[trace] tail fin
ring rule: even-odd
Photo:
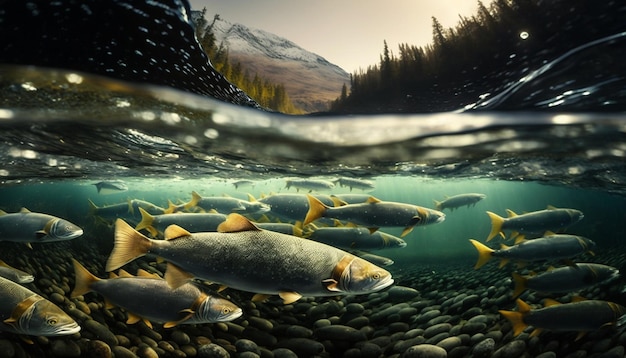
[[[514,336],[519,335],[528,325],[523,321],[524,314],[520,312],[515,311],[511,311],[499,310],[498,312],[507,319],[509,320],[513,328]]]
[[[188,203],[184,204],[184,208],[187,210],[189,210],[194,207],[199,203],[202,198],[197,192],[193,191],[192,192],[192,198]]]
[[[121,219],[117,219],[115,225],[115,238],[114,247],[107,261],[106,267],[106,271],[112,271],[122,266],[131,261],[148,253],[152,244],[151,240],[134,229]]]
[[[525,277],[515,272],[512,274],[512,278],[515,286],[514,289],[512,296],[513,299],[517,298],[520,295],[527,289],[527,283],[528,279]]]
[[[479,242],[475,240],[471,239],[469,241],[474,245],[478,252],[479,256],[476,264],[474,268],[478,269],[488,262],[492,257],[494,250]]]
[[[488,211],[487,211],[492,223],[492,228],[490,233],[486,241],[490,241],[491,239],[497,235],[502,233],[502,226],[504,222],[504,218],[503,218],[492,212]]]
[[[436,200],[433,199],[433,200],[435,204],[435,209],[439,211],[443,210],[442,209],[442,202],[440,202]]]
[[[303,223],[303,227],[314,221],[324,216],[325,212],[329,208],[319,200],[313,196],[307,193],[307,197],[309,202],[309,209]]]
[[[95,282],[101,280],[90,272],[75,259],[72,259],[73,264],[75,272],[75,287],[71,294],[71,298],[83,295],[91,291],[91,285]]]
[[[145,210],[144,209],[140,207],[139,209],[141,216],[141,220],[137,225],[134,230],[138,230],[145,229],[151,227],[154,221],[154,216],[153,216]]]
[[[97,206],[94,202],[89,199],[88,198],[89,206],[89,212],[91,216],[93,216],[97,215],[97,212],[99,208]]]

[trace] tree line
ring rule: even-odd
[[[352,113],[373,112],[425,112],[453,110],[474,102],[485,92],[495,92],[523,75],[575,47],[596,39],[625,30],[626,24],[623,20],[625,10],[618,1],[597,2],[590,0],[495,0],[487,6],[479,0],[477,14],[468,17],[460,16],[458,24],[452,28],[444,28],[436,18],[432,17],[432,43],[424,46],[400,44],[395,54],[384,41],[380,62],[351,74],[350,86],[344,86],[340,95],[331,106],[331,111]]]
[[[233,63],[229,58],[228,48],[222,43],[218,44],[212,28],[219,19],[219,15],[215,15],[211,23],[205,19],[206,7],[201,12],[202,16],[198,16],[195,20],[195,26],[196,36],[215,69],[219,72],[230,82],[245,92],[253,99],[263,107],[280,112],[290,114],[301,114],[305,112],[295,106],[289,97],[283,84],[276,84],[256,73],[252,77],[250,74],[240,62]]]

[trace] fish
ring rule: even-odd
[[[128,190],[128,186],[124,182],[120,180],[113,180],[111,181],[103,181],[92,184],[96,186],[98,194],[105,195],[110,194],[114,194],[126,191]]]
[[[372,228],[383,227],[405,227],[400,237],[404,237],[417,225],[423,225],[439,223],[445,220],[445,214],[439,211],[434,210],[410,204],[386,201],[382,201],[374,197],[370,197],[367,202],[359,204],[350,204],[338,207],[329,207],[311,195],[308,195],[309,203],[309,209],[303,223],[305,226],[314,221],[322,217],[332,218],[345,221]]]
[[[520,240],[524,239],[526,235],[533,234],[542,234],[548,231],[556,231],[560,229],[565,229],[584,218],[583,212],[575,209],[548,207],[547,209],[518,215],[511,210],[507,210],[508,218],[503,218],[492,212],[486,211],[491,220],[492,226],[491,231],[486,241],[489,241],[498,234],[505,238],[503,230],[513,230],[511,237]]]
[[[235,189],[239,189],[241,187],[248,186],[252,186],[252,188],[255,184],[255,182],[251,180],[241,179],[243,180],[239,180],[235,181],[232,183],[235,187]]]
[[[42,336],[58,336],[71,335],[79,332],[81,328],[73,319],[60,308],[48,300],[25,287],[4,277],[0,277],[0,311],[0,331],[9,332],[23,335]]]
[[[341,202],[341,205],[336,205],[334,206],[339,206],[347,204],[354,204],[367,202],[371,196],[370,194],[359,194],[351,193],[349,194],[330,194],[331,198],[335,198]]]
[[[34,276],[29,273],[23,271],[12,267],[5,262],[0,259],[0,276],[8,279],[14,282],[22,284],[25,283],[30,283],[34,281]]]
[[[270,211],[270,206],[267,205],[261,202],[252,202],[231,197],[226,196],[216,197],[203,197],[193,190],[192,195],[192,199],[184,205],[185,209],[189,210],[195,207],[199,207],[207,211],[215,210],[220,213],[227,214],[234,212],[245,214],[262,213]]]
[[[126,202],[103,206],[98,207],[94,202],[88,199],[89,203],[89,211],[92,216],[97,216],[104,219],[114,219],[121,218],[135,222],[141,220],[141,215],[140,208],[152,215],[161,215],[166,213],[167,209],[158,206],[147,201],[136,199],[131,199]]]
[[[139,257],[149,254],[156,255],[168,261],[164,279],[174,288],[183,284],[193,277],[221,284],[234,289],[255,293],[260,297],[278,294],[286,304],[294,302],[304,296],[333,296],[349,294],[364,294],[378,291],[393,284],[393,278],[389,272],[342,250],[323,244],[293,236],[260,229],[242,215],[233,212],[220,226],[217,233],[191,233],[174,224],[165,230],[165,240],[152,240],[139,233],[119,218],[116,222],[114,246],[106,264],[106,271],[112,271]]]
[[[456,208],[463,206],[475,206],[476,203],[486,198],[486,194],[474,193],[468,193],[464,194],[460,194],[449,197],[446,196],[446,199],[442,201],[432,200],[434,201],[436,210],[440,210],[441,211],[447,208],[452,211]]]
[[[216,71],[195,36],[195,30],[191,21],[191,11],[189,2],[184,0],[140,1],[112,0],[108,1],[92,0],[72,1],[31,0],[27,2],[13,1],[4,3],[0,15],[0,33],[20,33],[19,37],[4,35],[0,41],[0,63],[37,66],[72,70],[100,75],[130,82],[167,86],[184,91],[214,98],[226,102],[262,110],[260,105]]]
[[[217,231],[218,226],[226,220],[226,215],[218,213],[179,213],[156,215],[153,216],[142,208],[139,208],[142,218],[135,228],[137,230],[147,229],[153,237],[157,237],[161,233],[170,225],[176,224],[192,232]]]
[[[335,183],[343,187],[349,187],[351,192],[353,188],[363,190],[373,190],[375,187],[372,181],[365,180],[356,178],[342,177],[335,180]]]
[[[315,191],[321,191],[330,190],[334,188],[335,184],[331,182],[326,180],[316,179],[286,179],[286,188],[288,189],[292,187],[296,188],[298,192],[300,189],[307,190],[310,192]]]
[[[258,201],[269,206],[271,210],[267,213],[284,219],[296,221],[301,221],[308,211],[309,209],[309,204],[307,196],[303,194],[289,193],[274,194],[258,199]],[[317,199],[321,201],[326,205],[335,206],[336,202],[329,195],[314,195]],[[251,196],[250,200],[255,201]]]
[[[138,276],[133,276],[122,270],[118,276],[107,279],[100,279],[90,272],[76,260],[72,259],[76,277],[76,284],[71,294],[72,298],[84,295],[93,291],[105,297],[108,306],[118,306],[127,311],[128,317],[127,324],[132,324],[142,320],[151,328],[151,322],[162,323],[165,328],[170,328],[182,324],[199,324],[231,321],[238,318],[242,315],[242,309],[226,299],[210,295],[203,291],[191,281],[173,290],[160,276],[142,270],[138,271]]]
[[[389,266],[394,264],[394,261],[391,259],[383,256],[377,255],[371,253],[358,250],[351,250],[350,252],[354,254],[363,259],[373,263],[377,265],[384,266]]]
[[[599,300],[576,300],[570,303],[563,303],[550,299],[545,300],[545,307],[533,310],[529,305],[520,299],[516,299],[518,310],[514,311],[499,310],[500,314],[510,321],[515,337],[530,325],[535,328],[530,335],[532,337],[536,336],[544,330],[557,331],[574,331],[579,332],[578,339],[586,332],[593,331],[606,327],[623,325],[626,308],[616,303]]]
[[[501,259],[500,267],[504,266],[511,260],[523,262],[554,260],[568,259],[587,252],[593,254],[593,250],[596,246],[595,242],[585,237],[565,234],[558,234],[531,240],[528,240],[510,247],[506,245],[502,244],[501,249],[497,250],[492,249],[481,243],[473,239],[469,240],[474,246],[478,252],[479,256],[474,269],[478,269],[488,262],[493,256]]]
[[[578,291],[599,284],[610,282],[619,277],[619,271],[617,268],[601,264],[591,263],[577,263],[573,266],[567,266],[556,268],[552,268],[545,272],[536,275],[524,276],[514,272],[512,275],[515,287],[511,298],[516,298],[528,289],[541,292],[554,293],[564,293]]]
[[[296,222],[295,224],[285,223],[281,223],[267,222],[263,223],[255,222],[254,224],[260,228],[265,230],[272,231],[294,236],[301,237],[303,236],[302,222]]]
[[[7,213],[0,210],[0,241],[8,241],[24,243],[30,246],[30,243],[42,243],[71,240],[79,237],[83,235],[83,230],[76,225],[64,219],[54,216],[42,213],[30,212],[27,208],[22,208],[19,212],[13,213]]]
[[[395,236],[380,231],[370,232],[369,228],[361,227],[356,227],[345,226],[341,227],[324,227],[316,228],[305,236],[309,239],[336,247],[347,250],[357,249],[362,250],[377,250],[395,248],[402,248],[407,245],[404,240]]]

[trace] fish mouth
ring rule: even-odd
[[[84,232],[82,229],[78,229],[80,230],[73,231],[64,236],[63,238],[69,240],[82,236]]]
[[[400,242],[402,243],[398,243],[397,247],[402,248],[406,247],[407,245],[407,243],[405,242]]]
[[[243,315],[243,310],[240,308],[238,308],[238,309],[234,311],[228,316],[228,320],[234,320],[238,318]]]
[[[446,217],[445,214],[442,213],[441,216],[440,216],[436,219],[435,223],[440,223],[444,221]]]
[[[388,278],[380,282],[374,286],[372,288],[373,291],[377,291],[381,290],[390,286],[394,283],[394,279],[390,276]]]
[[[74,323],[65,325],[61,327],[53,333],[56,335],[71,335],[77,333],[81,330],[81,328],[75,321]]]

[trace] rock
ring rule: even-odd
[[[292,351],[286,348],[277,348],[272,351],[274,358],[298,358],[298,355]]]
[[[302,326],[296,325],[290,325],[285,331],[285,335],[289,337],[298,338],[308,338],[312,336],[314,332],[310,329]]]
[[[597,358],[623,358],[625,350],[623,346],[616,346],[597,356]]]
[[[492,354],[495,348],[495,343],[494,339],[490,338],[486,338],[479,342],[473,347],[472,352],[473,357],[477,358],[488,357]]]
[[[353,342],[362,341],[366,339],[366,337],[364,333],[354,328],[348,326],[338,325],[333,325],[319,328],[313,333],[321,340],[342,341],[346,341]]]
[[[119,342],[115,336],[107,327],[100,323],[94,320],[87,320],[83,323],[82,327],[86,330],[92,333],[96,338],[105,342],[110,346],[116,346]]]
[[[6,358],[11,358],[15,355],[16,351],[11,341],[4,339],[0,339],[0,351],[2,355],[8,357]]]
[[[544,352],[536,356],[535,358],[555,358],[557,357],[556,353],[555,353],[551,351],[547,351],[549,352]]]
[[[492,356],[494,358],[513,358],[520,357],[524,353],[526,349],[526,345],[525,341],[521,340],[515,340],[506,344],[498,349]]]
[[[258,354],[260,354],[259,348],[257,344],[254,342],[250,340],[246,339],[239,339],[235,342],[235,346],[236,348],[238,353],[241,352],[252,352]]]
[[[448,352],[449,352],[453,349],[461,345],[462,343],[461,339],[457,337],[448,337],[438,342],[436,345],[443,348]]]
[[[399,286],[396,285],[387,290],[388,295],[390,300],[395,301],[409,301],[418,296],[419,296],[419,291],[409,287]]]
[[[446,350],[440,347],[434,345],[424,344],[409,347],[401,356],[403,358],[447,358],[447,354]]]
[[[248,326],[244,329],[243,334],[243,338],[245,338],[255,342],[261,346],[271,347],[275,345],[278,339],[271,334],[265,331],[260,330],[256,328]]]
[[[120,346],[115,346],[112,348],[112,352],[115,356],[115,358],[138,358],[138,356],[127,348]]]
[[[230,358],[230,355],[227,350],[222,347],[218,345],[213,343],[204,344],[199,347],[197,351],[197,358]]]
[[[171,340],[173,341],[180,346],[190,344],[191,340],[188,334],[182,331],[177,329],[172,332],[170,336]]]
[[[377,358],[383,355],[383,349],[377,345],[372,343],[366,342],[360,347],[360,357],[363,358]]]
[[[81,350],[79,346],[75,342],[70,340],[65,340],[57,339],[50,342],[50,346],[51,351],[54,356],[63,357],[79,357],[81,354]]]
[[[319,354],[324,351],[324,346],[323,344],[312,339],[306,338],[290,338],[279,341],[276,345],[276,347],[281,348],[285,348],[291,351],[299,356],[314,356]]]
[[[429,327],[424,331],[423,336],[426,338],[430,338],[434,336],[443,332],[449,332],[452,326],[448,323],[441,323]]]
[[[112,350],[110,346],[103,341],[99,340],[90,340],[88,347],[88,352],[90,357],[99,358],[108,358],[112,357]]]

